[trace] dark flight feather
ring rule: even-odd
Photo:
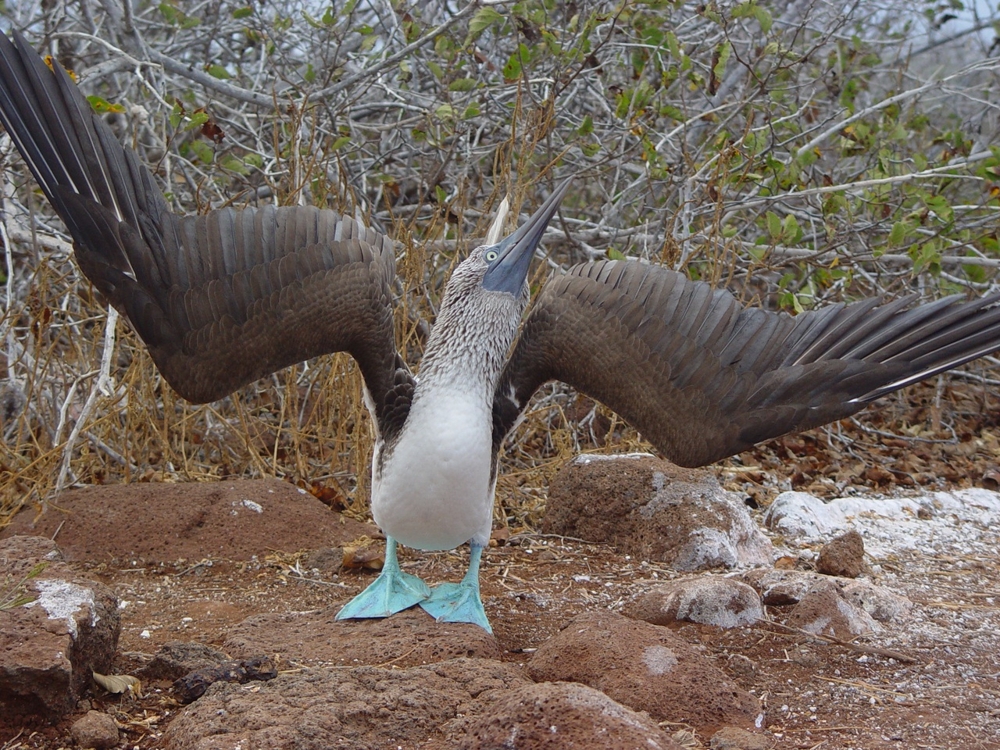
[[[330,210],[304,207],[223,208],[197,217],[172,215],[153,179],[131,150],[124,149],[61,67],[50,68],[16,31],[12,40],[0,34],[0,117],[41,187],[70,230],[80,268],[92,282],[131,322],[166,380],[183,397],[195,403],[220,399],[247,383],[295,363],[329,352],[347,351],[356,358],[376,407],[376,418],[383,434],[397,432],[407,415],[414,380],[394,344],[391,286],[395,275],[394,246],[388,238]]]
[[[661,267],[632,261],[597,261],[580,265],[550,280],[534,302],[499,382],[494,403],[494,443],[500,444],[537,388],[549,380],[561,380],[610,407],[637,428],[670,460],[683,466],[700,466],[740,452],[761,441],[825,424],[853,414],[882,395],[1000,348],[1000,294],[969,302],[953,297],[912,308],[913,296],[883,304],[876,298],[795,315],[742,308],[730,294]]]

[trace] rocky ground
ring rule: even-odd
[[[1000,565],[1000,495],[983,490],[910,494],[909,499],[820,502],[810,495],[784,492],[767,512],[746,513],[745,496],[723,492],[711,474],[675,470],[651,458],[574,462],[552,485],[546,533],[500,534],[484,557],[483,596],[495,636],[470,625],[439,625],[418,609],[381,621],[335,622],[334,612],[373,578],[381,547],[363,547],[375,529],[343,518],[310,496],[277,481],[93,488],[67,493],[42,518],[20,515],[0,539],[0,747],[257,748],[640,747],[799,748],[1000,748]],[[432,583],[462,576],[465,552],[426,554],[404,551],[404,568]],[[138,677],[104,690],[87,677],[90,672]],[[574,538],[583,533],[610,542],[592,545]],[[121,634],[113,645],[114,616],[115,599]],[[35,559],[48,564],[33,577]]]

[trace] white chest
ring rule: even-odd
[[[442,387],[422,392],[415,400],[404,428],[392,452],[385,457],[381,475],[373,477],[372,511],[375,519],[384,532],[404,545],[426,550],[454,548],[473,538],[480,542],[488,540],[492,518],[493,488],[490,480],[492,457],[492,403],[482,395]]]

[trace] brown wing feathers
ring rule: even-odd
[[[108,299],[126,315],[148,348],[161,373],[182,396],[197,403],[221,398],[244,384],[296,362],[329,352],[347,350],[357,359],[376,406],[380,423],[386,414],[405,417],[406,394],[412,391],[412,377],[395,350],[390,286],[394,277],[394,249],[389,239],[333,212],[307,207],[223,209],[201,216],[179,217],[170,213],[158,187],[132,151],[124,149],[58,64],[52,71],[16,31],[12,41],[0,34],[0,117],[42,188],[72,234],[80,267]]]
[[[702,465],[742,451],[758,442],[846,417],[881,395],[1000,348],[1000,294],[970,302],[950,298],[911,308],[913,296],[882,304],[876,298],[792,316],[741,307],[732,296],[663,268],[629,261],[600,261],[579,266],[550,281],[536,300],[497,388],[494,439],[500,441],[539,384],[559,378],[609,406],[638,428],[667,458],[686,466]]]
[[[332,212],[306,207],[225,209],[192,218],[172,215],[149,173],[100,120],[63,70],[51,71],[16,32],[13,41],[0,37],[0,116],[40,185],[70,230],[83,273],[131,320],[167,380],[190,401],[210,401],[281,367],[330,351],[347,350],[357,358],[384,428],[404,421],[414,381],[394,347],[390,296],[395,265],[390,240]],[[609,405],[637,427],[674,462],[697,466],[740,451],[756,442],[844,417],[881,395],[996,349],[1000,338],[1000,311],[996,296],[964,304],[953,297],[913,308],[911,297],[881,305],[877,299],[830,307],[794,317],[740,307],[730,295],[665,269],[632,262],[596,262],[579,266],[548,284],[536,302],[500,380],[494,408],[494,442],[501,441],[538,385],[550,379],[562,379]]]

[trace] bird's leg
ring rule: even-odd
[[[396,541],[387,536],[385,560],[381,573],[368,587],[340,610],[336,616],[337,620],[357,618],[384,618],[417,604],[428,598],[431,594],[429,587],[418,577],[402,572],[398,563],[396,551]]]
[[[492,634],[492,629],[486,616],[480,596],[479,577],[479,569],[483,546],[470,542],[470,562],[468,570],[461,582],[440,584],[432,589],[430,597],[419,603],[421,607],[439,621],[448,622],[464,622],[478,625]]]

